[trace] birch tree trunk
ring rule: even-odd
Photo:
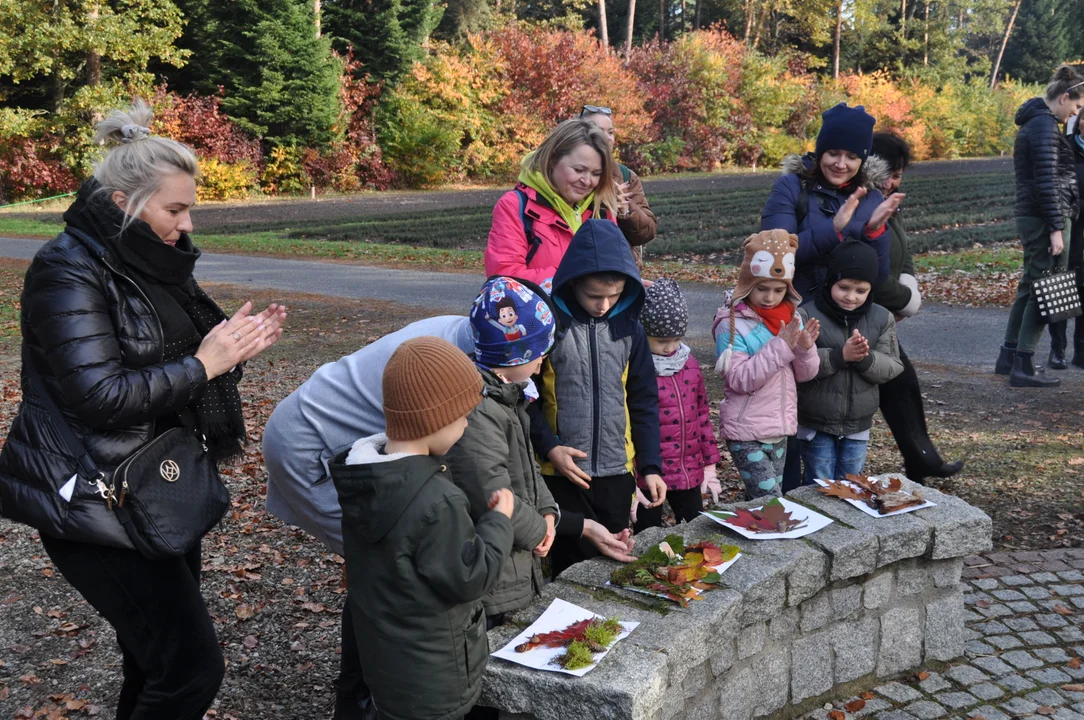
[[[604,48],[608,53],[610,45],[609,42],[607,17],[606,12],[606,4],[605,0],[598,0],[599,22],[600,39]]]
[[[101,56],[96,50],[92,49],[87,51],[86,60],[86,81],[88,86],[98,86],[101,81]],[[89,7],[87,14],[87,21],[88,29],[91,29],[93,35],[93,28],[96,24],[100,15],[100,7],[98,2],[92,2]]]
[[[900,33],[902,38],[906,40],[907,8],[907,0],[901,0],[900,8]]]
[[[839,77],[840,65],[841,41],[841,36],[843,16],[843,0],[839,0],[836,10],[837,14],[833,40],[833,56],[832,75],[835,80]]]
[[[631,56],[631,52],[633,39],[636,4],[636,0],[629,0],[625,43],[624,52],[626,60]]]
[[[667,13],[667,0],[659,0],[659,37],[660,41],[665,41],[666,37]]]
[[[929,19],[930,5],[929,0],[924,0],[924,24],[923,41],[924,45],[923,64],[924,67],[928,66],[929,56]]]
[[[993,66],[990,82],[990,89],[996,88],[998,74],[1003,55],[1010,37],[1011,31],[1023,0],[1016,0],[1013,10],[1009,18],[996,60]]]
[[[315,34],[316,38],[320,38],[322,33],[322,29],[321,25],[322,21],[321,17],[322,13],[321,4],[321,0],[313,0],[313,8],[315,24]]]

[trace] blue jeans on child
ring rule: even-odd
[[[818,432],[811,439],[800,440],[801,454],[804,467],[803,481],[804,485],[814,485],[814,478],[838,480],[843,479],[846,474],[861,474],[864,469],[868,440],[855,440]]]

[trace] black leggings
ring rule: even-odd
[[[703,509],[703,500],[699,486],[684,490],[667,490],[667,501],[674,514],[677,522],[690,522],[697,517]],[[659,527],[663,525],[663,504],[655,508],[638,507],[637,520],[634,526],[634,531],[638,533],[645,529],[652,527]]]
[[[201,556],[199,544],[185,556],[159,561],[146,560],[134,550],[125,550],[54,538],[43,534],[40,538],[47,553],[62,575],[115,630],[122,654],[124,679],[117,705],[116,720],[200,720],[213,701],[225,674],[224,660],[199,586]]]
[[[563,476],[543,476],[556,503],[562,510],[583,514],[585,518],[597,521],[612,533],[617,533],[629,527],[631,506],[636,487],[634,477],[630,472],[622,475],[592,478],[589,489],[581,488]],[[599,551],[591,542],[579,537],[571,537],[558,534],[549,553],[553,577],[557,577],[564,569],[583,560],[599,555]]]
[[[925,479],[945,463],[929,436],[919,380],[914,367],[901,346],[898,351],[904,368],[901,374],[880,386],[880,410],[896,442],[903,459],[907,477],[914,479]]]

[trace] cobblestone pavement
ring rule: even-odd
[[[938,668],[925,668],[887,682],[860,697],[844,699],[804,716],[803,720],[866,718],[873,720],[1004,720],[1027,717],[1084,720],[1084,549],[999,553],[966,557],[963,573],[968,639],[965,656]]]

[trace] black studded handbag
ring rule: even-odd
[[[1077,273],[1075,269],[1062,272],[1051,271],[1033,282],[1032,289],[1042,322],[1052,323],[1079,316],[1083,313],[1078,286]],[[1052,261],[1053,266],[1057,256],[1053,256]]]
[[[203,536],[219,523],[230,505],[229,492],[219,477],[216,466],[202,440],[190,422],[170,429],[143,445],[110,473],[100,471],[84,446],[72,430],[44,386],[36,370],[24,354],[24,365],[29,381],[78,465],[77,482],[87,482],[116,515],[136,550],[148,560],[160,560],[183,555],[193,548]]]

